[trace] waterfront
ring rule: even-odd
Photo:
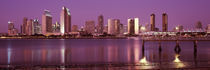
[[[33,40],[25,39],[8,39],[0,40],[0,56],[1,54],[0,60],[1,68],[25,68],[23,67],[32,68],[74,68],[97,69],[148,69],[171,68],[208,68],[210,64],[210,54],[208,53],[210,50],[209,46],[210,44],[208,41],[202,41],[197,43],[197,52],[194,51],[194,45],[192,41],[184,41],[179,44],[181,49],[178,53],[174,51],[175,45],[176,47],[176,42],[172,41],[165,41],[161,42],[161,46],[162,50],[159,52],[159,42],[152,41],[148,42],[145,42],[144,47],[144,51],[142,51],[142,41],[136,37],[132,39],[31,39]]]

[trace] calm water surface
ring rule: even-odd
[[[44,39],[36,39],[34,40],[0,40],[0,65],[3,66],[21,66],[25,67],[30,66],[35,67],[33,66],[63,66],[63,68],[91,68],[98,69],[96,68],[108,69],[112,68],[113,69],[117,68],[118,69],[148,69],[171,68],[205,68],[210,66],[210,41],[198,41],[196,46],[198,47],[194,49],[194,45],[193,41],[187,41],[179,42],[179,48],[176,52],[174,49],[176,48],[176,42],[172,41],[164,41],[160,43],[153,41],[143,43],[140,39],[48,39],[50,40]],[[51,68],[57,68],[53,67]]]

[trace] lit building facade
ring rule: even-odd
[[[108,25],[105,25],[104,28],[103,32],[108,33]]]
[[[56,23],[52,25],[53,34],[54,33],[60,33],[60,25],[57,21]]]
[[[155,31],[155,27],[156,29],[155,24],[155,14],[151,14],[150,17],[150,19],[151,29],[149,30],[154,31]]]
[[[115,30],[115,27],[112,19],[108,19],[108,34],[109,34],[113,35]]]
[[[23,19],[23,24],[21,26],[21,33],[22,35],[26,35],[26,30],[27,32],[26,27],[28,19],[25,17]]]
[[[65,7],[63,7],[61,12],[60,21],[60,31],[62,35],[65,34],[69,34],[71,31],[71,15],[69,9]]]
[[[168,15],[165,13],[163,13],[162,16],[162,30],[163,32],[167,32],[168,30]]]
[[[114,35],[116,35],[120,34],[120,20],[118,19],[113,19],[114,25]]]
[[[72,28],[72,32],[78,32],[79,30],[78,31],[78,26],[77,25],[73,25]]]
[[[42,16],[42,34],[47,35],[48,33],[52,33],[52,17],[50,11],[46,10],[45,10],[43,15]]]
[[[85,26],[85,30],[86,32],[91,34],[95,33],[95,22],[93,21],[86,21]]]
[[[8,23],[8,35],[11,36],[18,35],[18,28],[17,30],[14,26],[14,23],[10,21]]]
[[[104,20],[103,15],[99,15],[101,16],[98,16],[98,21],[97,32],[100,34],[102,34],[104,29]]]
[[[120,20],[118,19],[108,19],[108,34],[115,35],[121,34],[120,33]]]
[[[134,24],[134,19],[128,19],[128,28],[127,26],[128,30],[128,34],[133,35],[135,34],[135,30],[134,27],[135,29]]]
[[[139,18],[134,18],[134,22],[135,26],[134,24],[135,34],[138,35],[139,33]]]
[[[124,33],[124,25],[122,24],[120,24],[119,27],[120,30],[119,35],[123,35]]]
[[[208,24],[207,31],[207,33],[210,33],[210,24]]]
[[[40,24],[38,19],[34,19],[33,22],[33,28],[34,32],[33,30],[34,33],[32,34],[42,34],[41,29],[41,24]]]
[[[27,21],[26,28],[26,35],[33,35],[34,34],[33,29],[33,20],[31,19]]]

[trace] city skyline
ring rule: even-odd
[[[80,2],[78,1],[58,1],[60,2],[54,1],[50,1],[53,3],[47,4],[47,5],[38,0],[36,1],[24,1],[15,2],[13,3],[18,3],[13,5],[19,5],[17,6],[7,6],[7,4],[12,1],[7,1],[1,2],[2,7],[0,7],[3,11],[2,13],[2,17],[0,17],[1,28],[0,32],[7,32],[7,28],[3,26],[8,25],[7,21],[12,21],[17,29],[20,30],[20,26],[23,22],[22,21],[24,17],[35,19],[37,18],[39,21],[43,21],[41,20],[41,16],[42,14],[44,9],[49,9],[52,14],[53,20],[53,25],[56,21],[60,22],[60,11],[63,6],[69,8],[72,14],[72,25],[84,26],[86,20],[93,20],[97,23],[98,16],[103,14],[104,18],[104,27],[108,22],[108,18],[115,19],[120,19],[121,23],[125,25],[127,24],[127,19],[133,17],[137,17],[140,19],[139,24],[141,25],[145,25],[145,23],[150,23],[150,14],[154,13],[156,16],[156,21],[155,23],[157,28],[162,29],[162,13],[165,12],[168,14],[169,21],[168,22],[169,31],[173,29],[175,26],[179,25],[183,25],[185,28],[194,28],[195,23],[197,23],[197,21],[201,21],[204,27],[202,28],[205,28],[210,22],[209,20],[210,16],[207,12],[210,12],[210,10],[208,10],[208,5],[207,5],[210,1],[200,1],[190,0],[190,4],[189,1],[169,1],[165,0],[153,1],[155,0],[148,1],[144,0],[138,1],[134,0],[133,2],[127,1],[117,1],[119,0],[113,1],[91,1],[94,3],[88,2],[82,2],[82,5],[85,5],[83,6],[79,6]],[[25,3],[29,3],[30,2],[34,2],[32,3],[37,4],[41,3],[40,6],[31,6],[28,4],[24,5],[24,6],[19,4]],[[109,6],[104,4],[110,4],[107,2],[112,2],[110,3],[111,5]],[[129,4],[121,7],[121,5],[126,4],[128,3]],[[18,7],[16,8],[20,10],[15,10],[13,7]],[[135,6],[131,5],[130,3],[132,3],[137,6]],[[149,5],[141,4],[139,3],[145,3]],[[52,4],[55,4],[52,9]],[[92,5],[85,7],[84,6],[89,5],[90,4]],[[128,8],[126,7],[130,7],[133,6],[133,8]],[[97,5],[99,7],[93,7]],[[14,13],[12,13],[14,11],[18,11]],[[191,26],[187,27],[187,25]],[[180,4],[179,6],[177,5]],[[174,7],[177,6],[179,7]],[[33,10],[30,9],[32,8]],[[39,23],[42,24],[41,22]]]

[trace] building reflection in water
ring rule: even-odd
[[[175,59],[173,61],[175,65],[173,65],[177,68],[181,68],[185,67],[185,66],[184,62],[181,61],[179,57],[180,57],[180,55],[181,49],[178,41],[176,41],[176,45],[174,50],[175,52]]]
[[[147,60],[145,54],[145,48],[144,44],[145,46],[145,41],[142,41],[142,57],[139,62],[143,64],[149,65],[148,64],[149,62]]]
[[[65,64],[65,47],[62,47],[61,50],[61,63],[64,64]]]
[[[137,40],[135,40],[134,43],[134,55],[135,53],[134,57],[134,61],[137,62],[139,61],[140,57],[140,42]]]
[[[194,41],[193,44],[194,42],[194,61],[196,68],[197,66],[197,45],[198,41]]]
[[[8,60],[7,58],[7,63],[10,64],[11,62],[11,56],[12,52],[10,47],[8,47],[7,50],[8,53],[7,54]]]

